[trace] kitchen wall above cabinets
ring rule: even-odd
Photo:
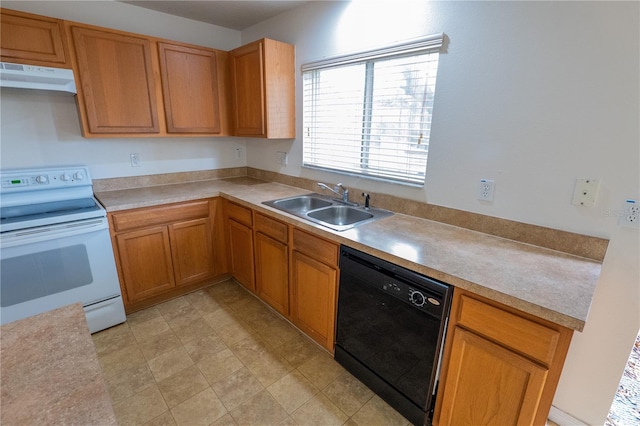
[[[78,92],[77,100],[83,136],[87,138],[229,136],[268,138],[295,138],[295,81],[294,46],[273,40],[263,39],[245,46],[256,52],[255,60],[237,60],[236,50],[229,52],[131,33],[65,21],[0,8],[2,19],[1,60],[16,63],[73,68]],[[258,131],[246,131],[247,123]],[[229,57],[235,58],[230,64]]]

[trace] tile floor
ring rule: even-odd
[[[408,425],[408,421],[335,362],[331,356],[241,286],[230,280],[129,315],[126,323],[92,335],[119,425],[294,425]]]

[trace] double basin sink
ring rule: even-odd
[[[338,231],[343,231],[354,227],[361,224],[370,222],[394,214],[386,210],[365,207],[350,203],[346,203],[340,200],[331,198],[318,194],[313,193],[304,195],[263,202],[264,204],[293,215]]]

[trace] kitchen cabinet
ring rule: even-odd
[[[269,39],[262,39],[229,52],[231,99],[231,112],[233,124],[233,135],[240,136],[266,138],[295,138],[295,49],[293,45]]]
[[[522,312],[456,288],[452,306],[433,424],[441,426],[467,424],[479,425],[498,424],[518,424],[545,425],[572,335],[572,330]]]
[[[289,265],[288,228],[286,224],[260,213],[255,213],[255,260],[256,288],[258,296],[284,316],[289,317],[289,290],[288,279]]]
[[[154,75],[152,46],[150,40],[141,36],[89,27],[72,25],[70,28],[73,48],[77,65],[78,99],[81,119],[85,136],[95,135],[158,134],[160,130],[156,88],[156,80]]]
[[[339,246],[332,242],[298,229],[293,229],[291,264],[291,317],[294,324],[321,345],[333,353],[334,349],[338,269],[338,258]]]
[[[221,120],[222,113],[218,88],[218,57],[225,54],[211,49],[195,48],[175,44],[158,42],[165,116],[168,133],[188,133],[221,134],[223,128]]]
[[[10,10],[2,8],[0,12],[1,23],[0,28],[0,60],[7,62],[62,68],[71,68],[64,29],[64,25],[62,20]]]
[[[255,281],[254,248],[253,233],[253,225],[252,210],[232,202],[227,202],[225,208],[226,215],[228,258],[229,256],[229,269],[232,276],[240,283],[252,292],[256,292]]]
[[[215,216],[215,208],[218,201],[214,200],[202,200],[110,213],[113,245],[126,308],[128,312],[145,304],[144,302],[155,297],[154,302],[159,301],[158,296],[173,296],[194,289],[193,285],[198,285],[224,271],[216,271],[216,262],[214,258],[214,225],[212,221]]]

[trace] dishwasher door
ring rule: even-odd
[[[341,269],[338,308],[336,346],[336,360],[377,393],[403,415],[416,424],[423,424],[432,407],[432,401],[451,295],[451,287],[447,285],[343,246],[341,253]]]

